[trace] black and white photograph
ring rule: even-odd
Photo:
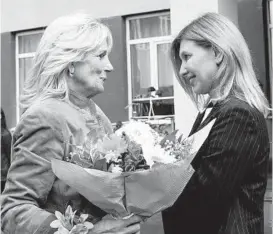
[[[272,138],[273,62],[273,0],[76,0],[0,0],[1,58],[1,195],[1,234],[272,234]]]

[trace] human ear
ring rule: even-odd
[[[74,76],[75,68],[73,63],[71,63],[68,67],[69,76],[72,77]]]
[[[217,65],[220,65],[222,63],[223,59],[223,57],[224,57],[222,52],[221,52],[216,49],[214,49],[215,59]]]

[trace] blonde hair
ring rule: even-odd
[[[250,106],[255,107],[262,113],[267,116],[270,109],[266,98],[260,87],[255,74],[249,49],[244,38],[238,29],[230,20],[223,16],[216,13],[207,13],[193,21],[184,28],[179,33],[172,43],[171,48],[171,57],[176,76],[182,87],[194,102],[198,108],[202,107],[205,103],[204,95],[198,95],[194,93],[191,87],[187,85],[183,79],[180,79],[179,72],[181,65],[181,60],[179,56],[180,45],[182,40],[189,40],[193,41],[198,45],[207,48],[212,48],[216,54],[220,53],[223,57],[216,74],[215,79],[218,79],[219,85],[213,90],[216,94],[218,101],[225,100],[230,96],[234,96],[249,103]]]
[[[82,61],[91,53],[96,54],[102,44],[106,41],[108,45],[108,49],[111,50],[113,42],[111,33],[108,27],[93,18],[89,15],[84,13],[76,13],[76,14],[60,17],[53,21],[46,29],[40,42],[33,61],[33,66],[25,83],[23,93],[21,96],[21,107],[25,110],[36,101],[42,100],[48,98],[58,98],[63,99],[68,97],[68,87],[66,81],[66,77],[68,74],[68,68],[71,63]]]

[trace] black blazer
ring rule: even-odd
[[[263,214],[263,204],[267,181],[267,172],[269,157],[269,139],[265,120],[263,116],[256,108],[252,108],[249,104],[233,97],[224,102],[216,104],[213,108],[205,120],[201,123],[204,113],[198,115],[191,132],[190,135],[201,129],[213,119],[217,118],[215,123],[208,137],[200,149],[192,163],[193,167],[196,171],[183,192],[173,206],[162,213],[165,234],[223,234],[248,234],[252,233],[263,234],[264,225]]]

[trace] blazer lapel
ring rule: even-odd
[[[212,109],[211,111],[206,118],[207,119],[204,119],[202,123],[195,129],[195,133],[196,132],[203,128],[204,127],[211,121],[215,118],[216,118],[217,114],[219,111],[220,107],[220,103],[217,103]],[[194,133],[193,131],[192,135]]]
[[[204,111],[201,113],[199,112],[194,123],[189,135],[189,136],[196,132],[197,129],[201,123],[205,113],[205,111]]]

